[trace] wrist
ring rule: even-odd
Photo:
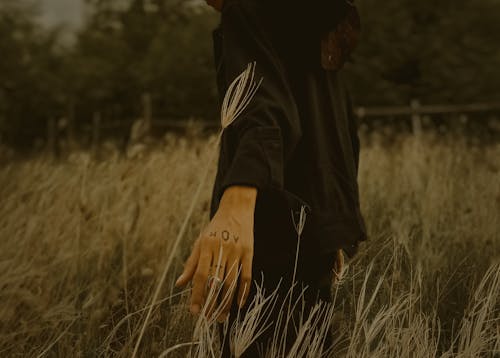
[[[234,185],[226,188],[221,198],[219,207],[224,208],[232,208],[230,209],[238,208],[251,210],[252,214],[254,212],[257,195],[257,188],[249,186]]]

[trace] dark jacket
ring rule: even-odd
[[[320,253],[330,253],[342,247],[350,257],[356,253],[359,242],[366,240],[366,231],[359,204],[357,177],[359,146],[356,124],[349,95],[338,72],[323,70],[320,60],[320,34],[328,25],[313,22],[318,12],[302,14],[297,10],[279,6],[279,0],[225,0],[220,24],[213,32],[214,50],[218,89],[221,101],[229,84],[245,69],[248,63],[256,61],[256,79],[263,78],[262,84],[249,106],[239,118],[225,130],[222,140],[216,178],[212,196],[211,217],[215,214],[225,187],[238,184],[258,187],[258,203],[256,211],[256,226],[259,215],[268,217],[287,210],[297,213],[304,204],[309,212],[306,223],[307,239],[315,242]]]

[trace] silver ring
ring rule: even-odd
[[[210,284],[212,281],[216,281],[218,286],[220,286],[222,284],[222,280],[219,277],[211,275],[211,276],[208,277],[207,284],[207,288],[210,288]]]

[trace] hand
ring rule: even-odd
[[[206,0],[207,4],[215,9],[219,11],[221,11],[223,5],[223,1],[225,0]]]
[[[341,280],[344,273],[345,260],[343,252],[340,248],[337,252],[337,256],[335,261],[334,266],[332,269],[333,273],[333,284],[338,284]]]
[[[194,244],[193,250],[186,263],[183,272],[176,282],[177,287],[183,286],[192,280],[193,286],[190,303],[190,311],[194,314],[200,313],[202,307],[207,304],[205,312],[208,319],[216,309],[218,316],[214,317],[220,322],[224,321],[229,313],[237,286],[238,272],[241,265],[241,270],[238,297],[238,304],[241,308],[247,300],[252,280],[252,267],[254,243],[253,229],[255,204],[257,193],[257,189],[251,187],[233,186],[225,190],[220,202],[219,209],[209,224],[202,232]],[[210,295],[211,300],[207,303],[207,281],[210,276],[215,276],[214,280],[224,283],[219,295]]]

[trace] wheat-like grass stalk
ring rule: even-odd
[[[299,217],[296,220],[293,210],[291,212],[291,218],[297,234],[297,242],[295,256],[294,267],[291,285],[285,296],[275,324],[275,328],[272,341],[272,355],[276,357],[284,355],[286,350],[286,341],[287,335],[286,333],[289,327],[291,318],[293,320],[293,313],[301,300],[304,296],[304,293],[307,288],[303,288],[296,301],[292,304],[294,287],[297,285],[296,278],[301,237],[306,221],[306,210],[305,206],[301,206],[301,209],[299,213]],[[287,301],[288,303],[285,317],[283,314],[285,312],[284,307]],[[285,334],[281,335],[281,329],[284,329]],[[283,320],[285,321],[284,326],[283,325]]]
[[[460,353],[457,357],[474,357],[481,356],[487,352],[483,351],[484,347],[491,346],[496,339],[498,345],[498,333],[500,321],[500,307],[499,303],[500,291],[500,265],[498,264],[493,266],[487,271],[474,293],[465,319],[463,320],[457,336],[458,345]],[[496,321],[497,332],[491,332],[491,323]]]
[[[319,302],[311,309],[305,322],[298,327],[297,336],[287,355],[289,357],[309,357],[313,358],[325,356],[326,354],[324,347],[334,312],[334,305],[326,302]],[[301,312],[301,321],[303,320],[304,312]]]
[[[278,298],[278,292],[281,281],[277,286],[266,298],[263,281],[265,277],[261,276],[261,285],[256,284],[256,292],[243,319],[241,319],[241,313],[239,309],[234,325],[232,327],[230,345],[236,357],[240,357],[247,349],[252,344],[274,323],[269,321],[270,314],[275,308]]]
[[[267,297],[263,288],[263,278],[260,286],[256,283],[257,291],[251,301],[244,317],[241,317],[241,309],[238,309],[236,320],[230,328],[227,320],[224,323],[224,335],[223,339],[229,339],[230,346],[236,357],[240,357],[250,345],[267,329],[271,326],[273,322],[269,322],[270,313],[274,308],[277,302],[279,286]],[[199,342],[196,346],[192,345],[188,355],[190,357],[200,357],[215,356],[213,349],[215,340],[216,322],[216,318],[222,313],[222,309],[230,298],[230,292],[236,289],[237,281],[232,281],[226,294],[222,299],[214,311],[207,315],[207,312],[211,307],[204,305],[196,323],[193,335],[192,342]],[[209,288],[207,296],[206,302],[215,302],[216,298],[221,296],[221,292],[227,277],[223,281],[220,285],[214,285]],[[238,270],[238,276],[241,270],[233,264],[230,270]],[[194,346],[196,351],[191,350]]]
[[[305,315],[305,293],[309,286],[302,286],[301,290],[298,296],[290,307],[290,308],[285,309],[285,307],[289,297],[291,297],[294,286],[299,284],[295,281],[289,288],[283,300],[281,308],[279,312],[270,348],[267,355],[269,357],[283,357],[287,356],[287,349],[285,337],[288,333],[290,322],[291,319],[294,324],[294,328],[296,333],[299,331],[303,324],[303,320]],[[295,325],[294,318],[294,312],[298,312],[299,316],[299,321],[298,325]]]
[[[292,284],[290,288],[290,293],[287,318],[285,325],[285,330],[287,330],[289,325],[289,320],[293,315],[291,311],[291,307],[293,296],[293,290],[295,285],[296,277],[300,247],[300,243],[303,230],[305,226],[306,218],[307,218],[306,209],[304,205],[302,205],[299,215],[298,221],[296,221],[295,216],[293,211],[291,212],[291,216],[293,223],[297,236],[297,243],[295,255],[294,268],[292,279]],[[286,340],[287,334],[284,334],[284,340],[283,347],[286,348]]]
[[[70,329],[76,321],[76,319],[75,319],[70,322],[70,323],[56,339],[52,342],[38,355],[37,354],[37,358],[41,358],[45,356],[59,341]]]
[[[195,345],[199,345],[201,343],[199,342],[188,342],[184,343],[181,343],[171,347],[166,350],[159,355],[159,358],[164,358],[168,357],[168,355],[177,350],[186,347],[191,347]]]
[[[0,350],[2,356],[73,356],[77,351],[79,355],[130,356],[152,296],[167,255],[157,250],[166,242],[157,229],[165,223],[165,214],[179,220],[179,209],[190,203],[192,183],[184,179],[204,166],[209,154],[200,157],[196,152],[200,148],[210,148],[214,142],[196,139],[190,141],[169,135],[165,148],[152,151],[141,159],[118,160],[112,156],[99,163],[86,162],[90,157],[86,153],[58,162],[49,162],[40,157],[8,163],[0,172],[0,246],[1,317]],[[363,193],[365,214],[373,240],[352,259],[337,300],[339,309],[332,323],[339,333],[335,335],[334,357],[358,358],[439,357],[443,358],[490,357],[500,351],[499,284],[494,284],[494,274],[485,275],[486,285],[478,285],[485,272],[492,264],[498,273],[498,205],[495,199],[500,195],[497,171],[500,145],[471,149],[461,141],[451,143],[432,141],[417,154],[426,157],[427,171],[415,170],[414,163],[420,161],[408,140],[402,138],[398,145],[368,146],[362,154],[360,173],[360,189]],[[158,356],[163,348],[191,341],[192,323],[184,309],[163,311],[161,324],[166,323],[162,337],[150,334],[151,321],[142,342],[138,356]],[[139,202],[142,212],[137,231],[128,233],[127,266],[130,312],[126,315],[120,272],[121,231],[129,215],[122,215],[131,202]],[[366,287],[365,302],[368,302],[382,272],[389,266],[388,273],[364,322],[359,322],[357,338],[353,338],[354,312],[368,265],[373,258],[375,263]],[[152,283],[150,273],[143,276],[140,269],[147,268],[162,255],[160,272]],[[415,264],[423,270],[413,283],[409,268]],[[179,226],[169,225],[169,248],[177,234]],[[152,312],[168,307],[163,304],[165,287]],[[117,300],[107,294],[108,288],[122,293]],[[173,357],[189,348],[177,348],[167,357]],[[128,337],[127,323],[130,319],[133,337]],[[133,187],[140,189],[140,196],[132,198]],[[83,182],[84,170],[88,165],[88,174]],[[79,320],[66,332],[73,319]],[[74,304],[80,300],[82,312]],[[402,303],[401,310],[390,308]],[[187,238],[181,245],[187,249]],[[139,237],[149,237],[147,243]]]
[[[224,130],[235,121],[248,106],[255,95],[262,82],[263,78],[258,82],[254,82],[256,62],[252,62],[247,67],[229,86],[224,98],[221,110],[221,125],[222,127],[218,136],[209,161],[208,161],[196,191],[191,201],[189,208],[177,237],[174,242],[171,251],[157,285],[152,298],[150,308],[147,313],[143,323],[133,352],[132,357],[135,358],[156,302],[160,294],[161,290],[178,249],[201,193],[212,163],[216,155],[216,148],[218,148]]]
[[[224,98],[221,110],[221,124],[223,130],[235,121],[248,106],[258,90],[263,80],[263,77],[257,82],[255,82],[255,74],[256,62],[248,64],[247,69],[240,74],[231,84],[228,89]]]
[[[181,296],[188,292],[190,290],[187,289],[170,296],[169,296],[158,301],[153,305],[149,305],[137,311],[126,314],[121,320],[116,323],[111,331],[106,338],[103,343],[105,356],[107,356],[113,339],[117,333],[121,326],[130,321],[131,318],[136,315],[145,311],[149,309],[153,306],[157,306],[176,297]]]
[[[230,294],[236,287],[237,282],[236,280],[230,283],[229,288],[219,305],[214,306],[205,304],[199,314],[193,334],[193,341],[197,340],[201,343],[196,347],[195,356],[199,357],[214,356],[213,348],[215,340],[215,336],[217,335],[216,318],[220,315],[225,304],[230,298]],[[227,275],[219,285],[212,285],[208,287],[206,302],[210,302],[215,303],[220,296],[227,280]],[[218,265],[217,272],[214,274],[218,277],[221,260],[223,256],[223,250],[221,245],[218,257]],[[237,270],[238,276],[241,270],[236,266],[237,262],[234,262],[229,269],[230,271]],[[187,356],[193,356],[192,349]],[[208,312],[213,309],[213,312]]]
[[[285,305],[289,302],[289,298],[292,294],[293,287],[289,288],[284,298],[283,296],[276,323],[269,320],[270,314],[275,310],[278,300],[278,291],[281,281],[274,290],[267,298],[264,290],[257,285],[257,291],[245,316],[241,320],[239,313],[232,327],[230,345],[235,357],[241,356],[252,343],[266,330],[273,326],[273,337],[268,347],[261,347],[268,350],[261,354],[271,358],[284,357],[321,357],[326,355],[325,346],[326,337],[329,332],[334,313],[334,304],[327,302],[318,303],[306,314],[304,300],[306,288],[302,289],[294,303],[287,312]],[[296,329],[297,335],[288,353],[281,336],[286,333],[282,326],[283,321],[290,321],[297,310],[299,316],[299,323]],[[298,310],[299,303],[302,303],[302,310]],[[264,276],[260,287],[264,287]]]

